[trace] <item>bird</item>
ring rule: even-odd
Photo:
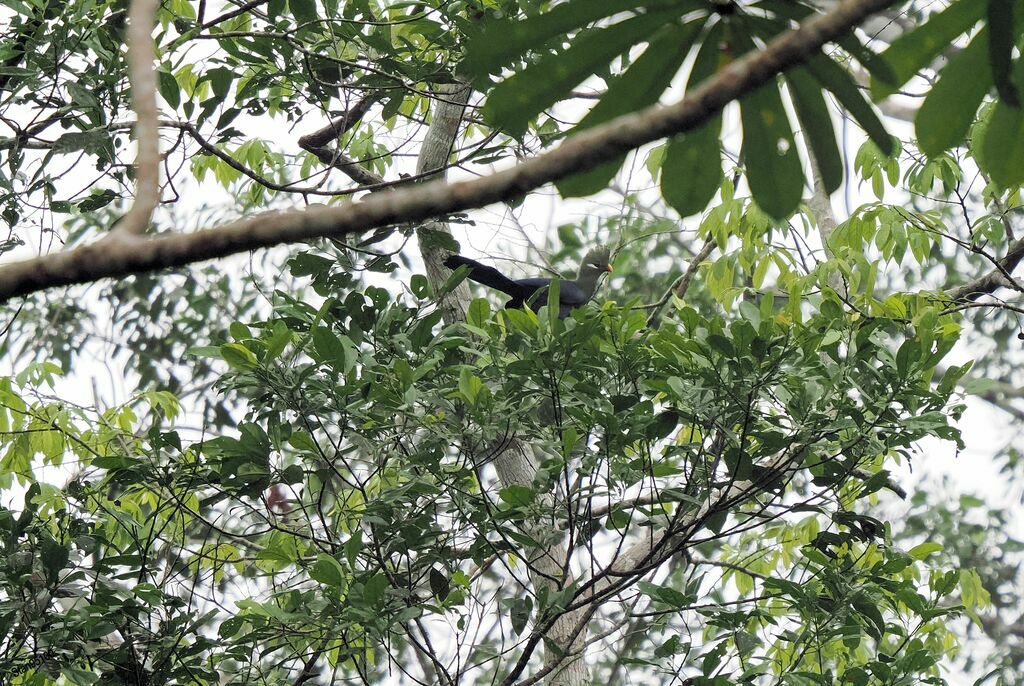
[[[512,279],[496,269],[458,254],[447,257],[443,264],[453,270],[463,266],[469,267],[469,279],[509,295],[511,299],[506,303],[505,308],[523,308],[526,304],[535,312],[547,303],[546,291],[553,279],[548,277],[538,277],[522,279]],[[583,258],[576,280],[559,280],[559,318],[564,319],[575,309],[588,303],[595,293],[600,276],[612,271],[609,248],[600,247],[590,250]]]

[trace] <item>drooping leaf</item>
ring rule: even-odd
[[[1011,78],[1012,62],[1012,54],[1017,38],[1014,23],[1014,5],[1017,0],[988,0],[987,27],[990,35],[989,42],[989,58],[993,79],[997,92],[1005,103],[1016,107],[1020,107],[1020,98],[1016,87]]]
[[[807,67],[817,80],[834,95],[840,103],[861,126],[876,145],[886,155],[891,155],[893,150],[892,138],[885,129],[871,105],[861,92],[849,71],[838,64],[824,54],[819,54],[807,62]]]
[[[590,32],[576,40],[564,51],[544,55],[533,65],[507,79],[492,89],[483,108],[483,114],[490,123],[512,135],[521,135],[532,118],[564,97],[576,86],[634,45],[644,40],[675,14],[662,11],[636,17]]]
[[[944,10],[932,14],[925,23],[897,38],[882,55],[892,69],[894,78],[890,80],[882,80],[879,74],[872,74],[871,91],[874,98],[880,100],[894,93],[921,69],[927,67],[937,55],[949,46],[957,37],[971,29],[986,13],[986,4],[977,0],[962,0],[952,4]]]
[[[609,0],[605,2],[593,2],[589,0],[575,0],[558,5],[547,12],[522,20],[516,18],[488,23],[478,34],[470,39],[461,67],[474,81],[498,72],[528,51],[544,44],[547,40],[582,27],[594,21],[616,13],[633,9],[637,3],[633,0]]]
[[[622,74],[615,79],[597,105],[570,131],[570,135],[608,121],[618,116],[641,109],[655,103],[661,94],[669,85],[682,64],[701,26],[698,21],[683,25],[674,25],[663,28],[653,39],[642,55]],[[625,159],[625,154],[619,158],[563,180],[556,184],[563,197],[583,196],[598,192],[607,186]]]
[[[315,0],[288,0],[289,7],[296,20],[301,24],[315,21],[317,18],[317,10]]]
[[[977,109],[992,86],[992,76],[987,64],[989,40],[987,29],[982,29],[965,48],[952,57],[940,74],[939,78],[924,100],[915,118],[916,132],[920,149],[931,158],[962,142],[973,123]]]
[[[995,105],[991,118],[983,132],[979,132],[980,142],[980,153],[977,157],[980,166],[991,176],[992,180],[1004,188],[1024,183],[1024,109],[1016,108],[1001,101]]]
[[[162,69],[157,69],[157,75],[158,89],[161,95],[171,108],[175,109],[180,105],[181,97],[180,88],[173,74],[169,71]]]
[[[842,157],[836,141],[836,137],[829,110],[821,90],[805,66],[788,70],[785,76],[789,87],[796,113],[801,125],[805,141],[813,155],[826,190],[831,193],[838,189],[842,182],[844,173]]]
[[[858,36],[854,32],[835,38],[836,43],[859,62],[871,75],[876,75],[887,81],[895,80],[895,75],[888,63],[872,50],[863,44]],[[786,18],[798,23],[816,14],[817,10],[804,2],[792,0],[760,0],[750,5],[751,9],[766,9],[778,17]],[[779,31],[789,28],[779,25]]]
[[[721,116],[716,116],[698,129],[675,136],[667,144],[661,168],[660,190],[665,201],[683,217],[701,212],[711,200],[719,187],[723,175],[720,154]],[[688,78],[687,92],[713,74],[719,66],[721,24],[709,31],[702,44]]]
[[[770,216],[777,219],[784,219],[797,209],[802,194],[804,177],[793,134],[775,81],[766,84],[743,98],[740,103],[743,138],[742,150],[746,165],[748,181],[755,201]]]
[[[597,2],[590,0],[570,0],[538,15],[524,19],[515,18],[489,23],[475,36],[470,39],[462,66],[465,73],[476,82],[491,74],[496,74],[529,51],[543,45],[551,39],[583,27],[602,18],[641,7],[651,10],[675,6],[676,15],[680,16],[702,5],[698,0],[686,0],[681,2],[670,0],[604,0]]]

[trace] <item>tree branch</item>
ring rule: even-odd
[[[568,139],[556,149],[504,171],[470,181],[448,184],[439,180],[416,187],[377,195],[339,207],[312,207],[301,210],[266,213],[218,227],[185,234],[167,233],[127,246],[93,244],[0,267],[0,300],[59,286],[174,267],[264,247],[328,236],[338,237],[398,223],[417,222],[524,196],[538,187],[611,160],[642,145],[673,134],[694,129],[722,111],[725,105],[765,84],[782,71],[811,57],[822,45],[842,35],[871,14],[894,4],[897,0],[845,0],[831,13],[814,16],[796,29],[772,41],[769,45],[732,63],[680,101],[670,106],[656,106],[622,117]]]
[[[996,262],[996,267],[986,274],[958,287],[949,290],[945,294],[954,301],[974,300],[983,295],[992,293],[1002,287],[1014,287],[1009,276],[1024,257],[1024,239],[1017,239],[1009,244],[1006,254]]]

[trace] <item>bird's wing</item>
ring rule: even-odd
[[[453,255],[445,260],[444,265],[453,270],[464,265],[470,267],[469,279],[503,292],[515,298],[523,298],[523,291],[518,282],[506,276],[496,269],[460,255]]]
[[[559,298],[561,304],[577,307],[584,305],[589,301],[590,297],[573,281],[563,281],[560,283]]]

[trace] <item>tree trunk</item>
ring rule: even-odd
[[[441,169],[436,176],[442,176],[451,154],[471,88],[462,82],[440,87],[437,92],[439,99],[434,102],[431,122],[423,143],[417,165],[418,174]],[[548,631],[547,636],[560,650],[547,652],[546,665],[564,662],[552,670],[545,680],[546,686],[583,686],[590,683],[587,663],[582,657],[587,631],[576,631],[584,613],[577,611],[561,616]],[[535,592],[545,587],[554,592],[572,583],[571,574],[563,575],[568,554],[563,544],[559,542],[540,547],[529,555],[530,580]],[[536,473],[536,460],[529,445],[515,438],[493,461],[501,486],[514,484],[532,486]],[[429,281],[436,292],[450,275],[450,271],[442,265],[449,253],[430,234],[435,233],[451,234],[448,224],[442,221],[430,221],[418,229],[420,249]],[[440,304],[446,324],[464,320],[470,296],[468,288],[464,282],[457,289],[445,296]],[[550,523],[538,521],[528,527],[533,538],[550,537]]]

